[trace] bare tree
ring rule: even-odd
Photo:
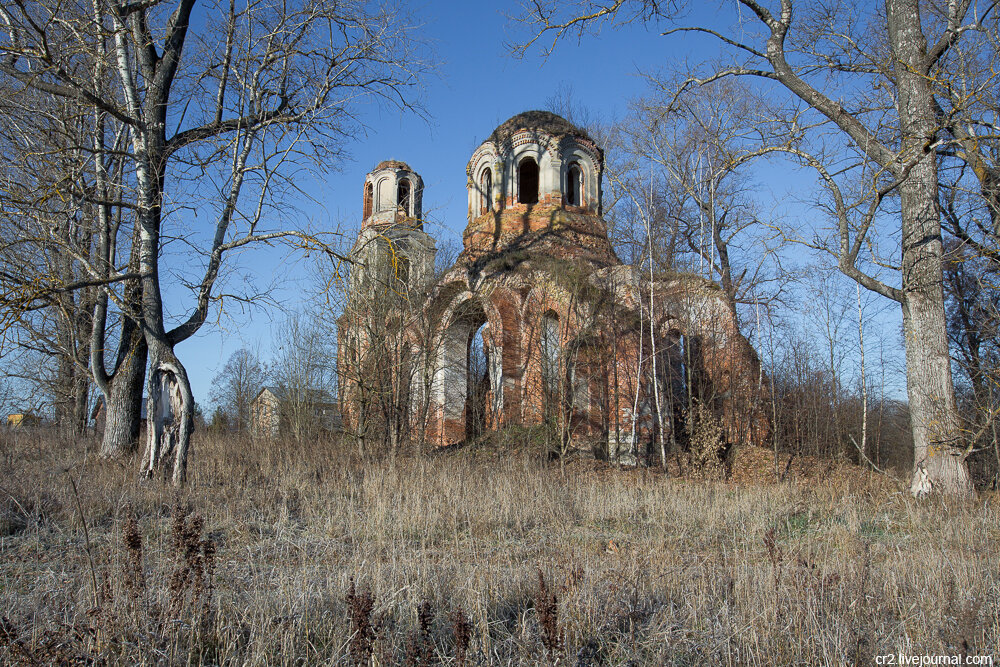
[[[293,437],[299,440],[317,435],[322,425],[318,410],[331,406],[336,399],[332,392],[336,385],[336,357],[335,332],[331,321],[317,313],[305,311],[290,314],[281,326],[282,334],[271,363],[271,374],[279,391],[279,413],[280,421]]]
[[[345,291],[338,326],[339,359],[338,379],[345,403],[353,412],[346,421],[362,455],[384,450],[395,454],[409,440],[421,450],[424,444],[438,347],[433,337],[434,326],[440,314],[427,307],[426,303],[435,279],[448,269],[444,264],[423,266],[422,253],[416,251],[406,236],[415,220],[409,219],[382,229],[363,247],[356,247],[351,289]],[[459,249],[447,246],[442,261],[452,263]],[[481,335],[474,338],[483,352]],[[469,366],[470,379],[478,372]]]
[[[64,242],[79,235],[89,242],[89,225],[73,217],[70,204],[64,200],[39,197],[34,186],[55,176],[73,178],[57,161],[41,158],[30,162],[19,156],[24,150],[44,154],[70,145],[80,129],[72,119],[31,118],[21,114],[7,102],[3,102],[4,121],[0,127],[0,143],[3,155],[4,206],[0,209],[3,231],[0,253],[4,259],[0,279],[5,318],[12,325],[5,328],[5,339],[30,357],[34,368],[24,376],[25,381],[43,384],[53,407],[56,422],[75,435],[85,426],[88,393],[86,336],[80,337],[79,331],[87,314],[87,294],[55,289],[50,275],[69,282],[80,276],[74,259],[57,252],[56,245],[35,242],[41,228]],[[19,133],[29,134],[22,139]]]
[[[699,88],[685,88],[681,94],[673,93],[685,80],[677,79],[674,86],[664,86],[659,94],[634,101],[628,118],[619,125],[616,148],[627,157],[610,174],[611,187],[622,191],[621,202],[636,210],[650,245],[651,258],[657,271],[687,269],[719,283],[732,309],[771,305],[780,295],[785,276],[778,266],[773,222],[761,222],[752,192],[754,185],[747,173],[761,157],[760,133],[753,111],[759,102],[750,91],[732,80],[716,81]]]
[[[95,115],[82,112],[66,100],[51,100],[35,89],[12,91],[13,82],[3,79],[5,90],[0,117],[0,141],[3,147],[1,224],[3,231],[0,247],[4,269],[0,274],[0,296],[7,340],[50,357],[58,370],[53,376],[57,419],[75,433],[85,427],[93,381],[104,394],[104,405],[110,405],[101,450],[103,456],[117,456],[135,451],[139,427],[139,409],[146,356],[144,339],[134,318],[138,311],[126,315],[121,306],[127,301],[138,304],[138,284],[134,254],[131,269],[116,266],[122,217],[119,191],[104,176],[109,173],[121,175],[121,151],[104,150],[108,131],[121,142],[122,130],[96,121]],[[108,318],[118,321],[109,327]]]
[[[903,313],[907,360],[908,391],[915,447],[913,494],[922,496],[933,489],[947,494],[964,495],[973,489],[965,461],[971,448],[964,442],[955,396],[948,351],[942,283],[942,248],[936,149],[946,141],[941,130],[942,89],[957,81],[963,65],[957,49],[982,37],[985,21],[992,21],[995,2],[969,0],[923,3],[918,0],[887,0],[883,11],[850,4],[831,5],[794,0],[739,0],[731,31],[705,25],[685,26],[674,22],[676,5],[645,1],[611,0],[581,6],[558,2],[530,3],[523,17],[532,30],[519,51],[551,37],[551,46],[567,34],[588,32],[605,22],[670,22],[666,35],[688,32],[711,37],[734,53],[731,62],[691,74],[684,85],[694,86],[732,77],[751,77],[763,83],[773,82],[788,94],[786,107],[775,117],[788,129],[786,140],[771,147],[793,155],[816,173],[829,192],[836,227],[830,249],[842,271],[868,289],[900,303]],[[896,285],[879,279],[865,260],[879,222],[893,212],[885,210],[892,200],[899,203],[900,260],[887,263],[899,273]],[[850,141],[847,153],[826,138]]]
[[[970,462],[974,472],[982,483],[994,483],[1000,473],[1000,442],[997,437],[998,401],[997,388],[1000,376],[1000,276],[997,264],[966,244],[952,243],[945,267],[945,288],[948,301],[948,323],[959,387],[959,402],[968,423],[975,446]]]
[[[127,183],[127,204],[135,219],[137,262],[141,299],[122,305],[137,310],[149,356],[147,384],[149,422],[145,474],[171,474],[175,484],[184,483],[194,404],[187,373],[173,349],[201,328],[215,299],[214,290],[226,253],[253,243],[283,241],[301,245],[322,245],[301,231],[268,226],[276,197],[295,188],[290,178],[308,163],[322,168],[329,164],[355,124],[353,113],[358,101],[374,98],[408,107],[406,92],[423,66],[400,14],[358,2],[311,1],[238,7],[235,0],[206,8],[205,21],[191,22],[197,0],[121,5],[97,0],[89,6],[40,3],[3,8],[1,16],[6,39],[0,44],[0,74],[43,97],[43,110],[60,103],[118,122],[124,130],[122,182]],[[163,280],[169,274],[171,255],[165,252],[165,240],[180,233],[200,250],[203,273],[189,281],[194,303],[189,312],[173,324],[164,309]],[[215,217],[207,241],[183,229],[178,210],[185,200],[198,203]],[[95,267],[92,278],[109,280]]]
[[[218,374],[213,378],[210,397],[219,411],[227,417],[230,424],[239,432],[244,432],[250,427],[251,403],[266,382],[267,370],[255,354],[246,348],[241,348],[233,353]]]

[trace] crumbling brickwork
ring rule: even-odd
[[[409,431],[438,446],[461,442],[483,430],[548,422],[578,442],[590,441],[611,458],[634,458],[655,442],[682,440],[684,419],[698,403],[720,419],[730,443],[762,444],[768,434],[761,369],[756,353],[738,330],[736,318],[716,285],[691,275],[646,276],[621,262],[613,251],[601,213],[603,153],[588,135],[553,113],[527,111],[502,124],[474,153],[468,167],[469,216],[461,253],[453,267],[431,285],[410,275],[405,306],[394,308],[388,328],[402,331],[408,358],[393,371],[406,374],[405,410],[409,413]],[[360,420],[358,384],[345,383],[342,373],[341,390],[345,420]],[[415,224],[395,217],[382,223],[366,218],[363,228],[389,238],[394,228],[414,229]],[[342,318],[341,340],[360,326],[365,312],[355,307]],[[404,243],[392,251],[408,253]]]

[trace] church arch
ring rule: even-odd
[[[496,428],[502,420],[503,408],[503,328],[498,311],[487,301],[466,290],[453,297],[442,318],[432,398],[442,416],[441,437],[444,442],[455,442],[477,437],[487,428]]]
[[[584,202],[583,191],[583,174],[579,164],[576,162],[571,163],[567,171],[565,198],[566,204],[570,206],[582,206]]]
[[[480,202],[480,214],[484,214],[493,211],[493,186],[492,169],[488,166],[482,169],[479,180]]]
[[[369,181],[367,181],[364,188],[363,217],[363,219],[367,219],[372,215],[373,209],[373,184]]]
[[[518,161],[517,172],[517,181],[518,203],[531,205],[539,202],[539,195],[540,175],[538,162],[531,156],[527,156]]]
[[[574,141],[564,145],[561,152],[563,163],[565,167],[563,175],[564,191],[564,200],[567,205],[574,206],[585,206],[592,209],[599,208],[600,200],[598,170],[597,165],[590,153]]]
[[[379,178],[375,188],[375,211],[382,211],[390,208],[389,199],[389,192],[390,180],[388,177]]]

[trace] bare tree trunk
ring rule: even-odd
[[[867,453],[866,449],[867,441],[868,399],[865,360],[864,331],[864,324],[860,286],[860,284],[856,283],[857,300],[858,308],[858,323],[860,355],[860,367],[862,402],[862,414],[861,437],[860,451],[863,458],[867,459]]]
[[[151,478],[159,472],[165,477],[170,476],[175,487],[183,485],[186,480],[186,466],[191,433],[193,429],[194,403],[188,375],[169,345],[155,340],[150,347],[150,370],[147,388],[147,439],[148,445],[144,468],[145,476]]]
[[[159,472],[165,478],[170,476],[177,487],[185,483],[187,456],[193,424],[193,398],[186,371],[173,351],[174,344],[164,330],[163,305],[158,272],[158,257],[160,249],[160,219],[165,171],[163,167],[163,138],[161,125],[160,132],[135,139],[137,155],[145,151],[149,159],[138,161],[136,173],[139,190],[139,263],[142,276],[142,291],[141,295],[143,327],[149,354],[149,372],[147,382],[147,450],[143,466],[144,476],[151,478]]]
[[[972,484],[965,462],[959,418],[953,385],[944,307],[941,228],[938,204],[938,170],[935,155],[930,149],[937,131],[934,101],[929,81],[921,73],[926,58],[927,44],[922,30],[918,0],[887,0],[886,9],[890,42],[897,57],[894,62],[898,93],[897,101],[902,135],[902,158],[916,161],[900,186],[902,225],[902,305],[907,367],[907,387],[914,439],[914,474],[910,491],[915,495],[924,495],[932,490],[951,495],[963,495],[972,492]]]
[[[666,447],[664,437],[664,422],[662,414],[657,363],[657,354],[654,306],[654,264],[652,232],[649,215],[644,214],[643,217],[649,254],[649,330],[651,346],[652,379],[658,429],[659,444],[661,465],[664,472],[667,473]],[[650,183],[650,190],[652,191],[652,177]],[[652,192],[649,199],[652,200]]]
[[[907,387],[914,440],[914,474],[910,492],[917,496],[925,495],[932,490],[951,495],[964,495],[972,492],[972,483],[965,462],[964,450],[961,446],[961,432],[953,389],[944,318],[943,297],[936,299],[934,294],[911,293],[903,307],[904,332],[906,337]]]
[[[95,306],[91,332],[91,372],[104,397],[105,428],[100,453],[101,458],[118,458],[135,454],[139,447],[139,435],[142,417],[141,410],[148,349],[142,328],[133,318],[126,314],[121,314],[121,335],[114,367],[110,377],[106,372],[102,348],[105,343],[105,323],[107,315],[108,294],[99,297]],[[138,304],[141,294],[141,287],[138,280],[128,280],[124,286],[125,304]],[[130,270],[137,271],[139,267],[138,229],[133,234],[129,265]],[[111,243],[115,234],[106,232],[103,243]]]
[[[141,409],[147,357],[147,345],[139,328],[133,324],[127,344],[123,341],[123,357],[111,381],[110,395],[105,395],[105,425],[100,454],[104,458],[119,458],[134,454],[138,449],[138,441],[141,423]]]
[[[69,437],[78,437],[86,432],[90,384],[86,371],[79,366],[76,359],[68,354],[76,354],[72,343],[65,348],[72,352],[63,352],[58,361],[58,374],[53,387],[55,398],[55,411],[56,421],[62,434]]]
[[[73,422],[73,435],[82,435],[86,433],[89,411],[90,387],[89,378],[85,375],[81,374],[77,379],[74,389]]]
[[[641,307],[638,311],[640,319],[639,333],[638,337],[639,343],[636,371],[635,391],[632,409],[628,456],[630,461],[629,465],[638,465],[638,427],[639,396],[641,381],[641,370],[643,358],[643,340],[641,322]]]
[[[995,489],[1000,481],[1000,440],[998,436],[996,425],[996,417],[994,409],[993,384],[991,383],[988,390],[989,394],[989,402],[988,404],[990,412],[988,416],[992,434],[992,440],[995,458],[996,460],[998,473],[993,482]]]

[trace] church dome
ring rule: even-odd
[[[515,115],[497,127],[473,154],[467,166],[468,212],[470,224],[482,216],[504,211],[542,206],[558,208],[600,216],[601,212],[601,181],[604,163],[604,152],[585,131],[559,115],[547,111],[530,110]]]
[[[416,228],[422,228],[422,200],[423,182],[420,176],[405,162],[390,159],[381,162],[366,176],[363,194],[363,211],[362,228],[398,224],[404,222]]]
[[[392,159],[379,162],[373,171],[374,172],[385,170],[396,170],[412,172],[414,171],[406,162]]]
[[[541,110],[528,110],[515,115],[500,125],[491,133],[489,140],[499,144],[510,138],[519,131],[523,130],[543,132],[553,136],[563,136],[568,135],[582,138],[594,143],[586,132],[564,118],[554,113]]]

